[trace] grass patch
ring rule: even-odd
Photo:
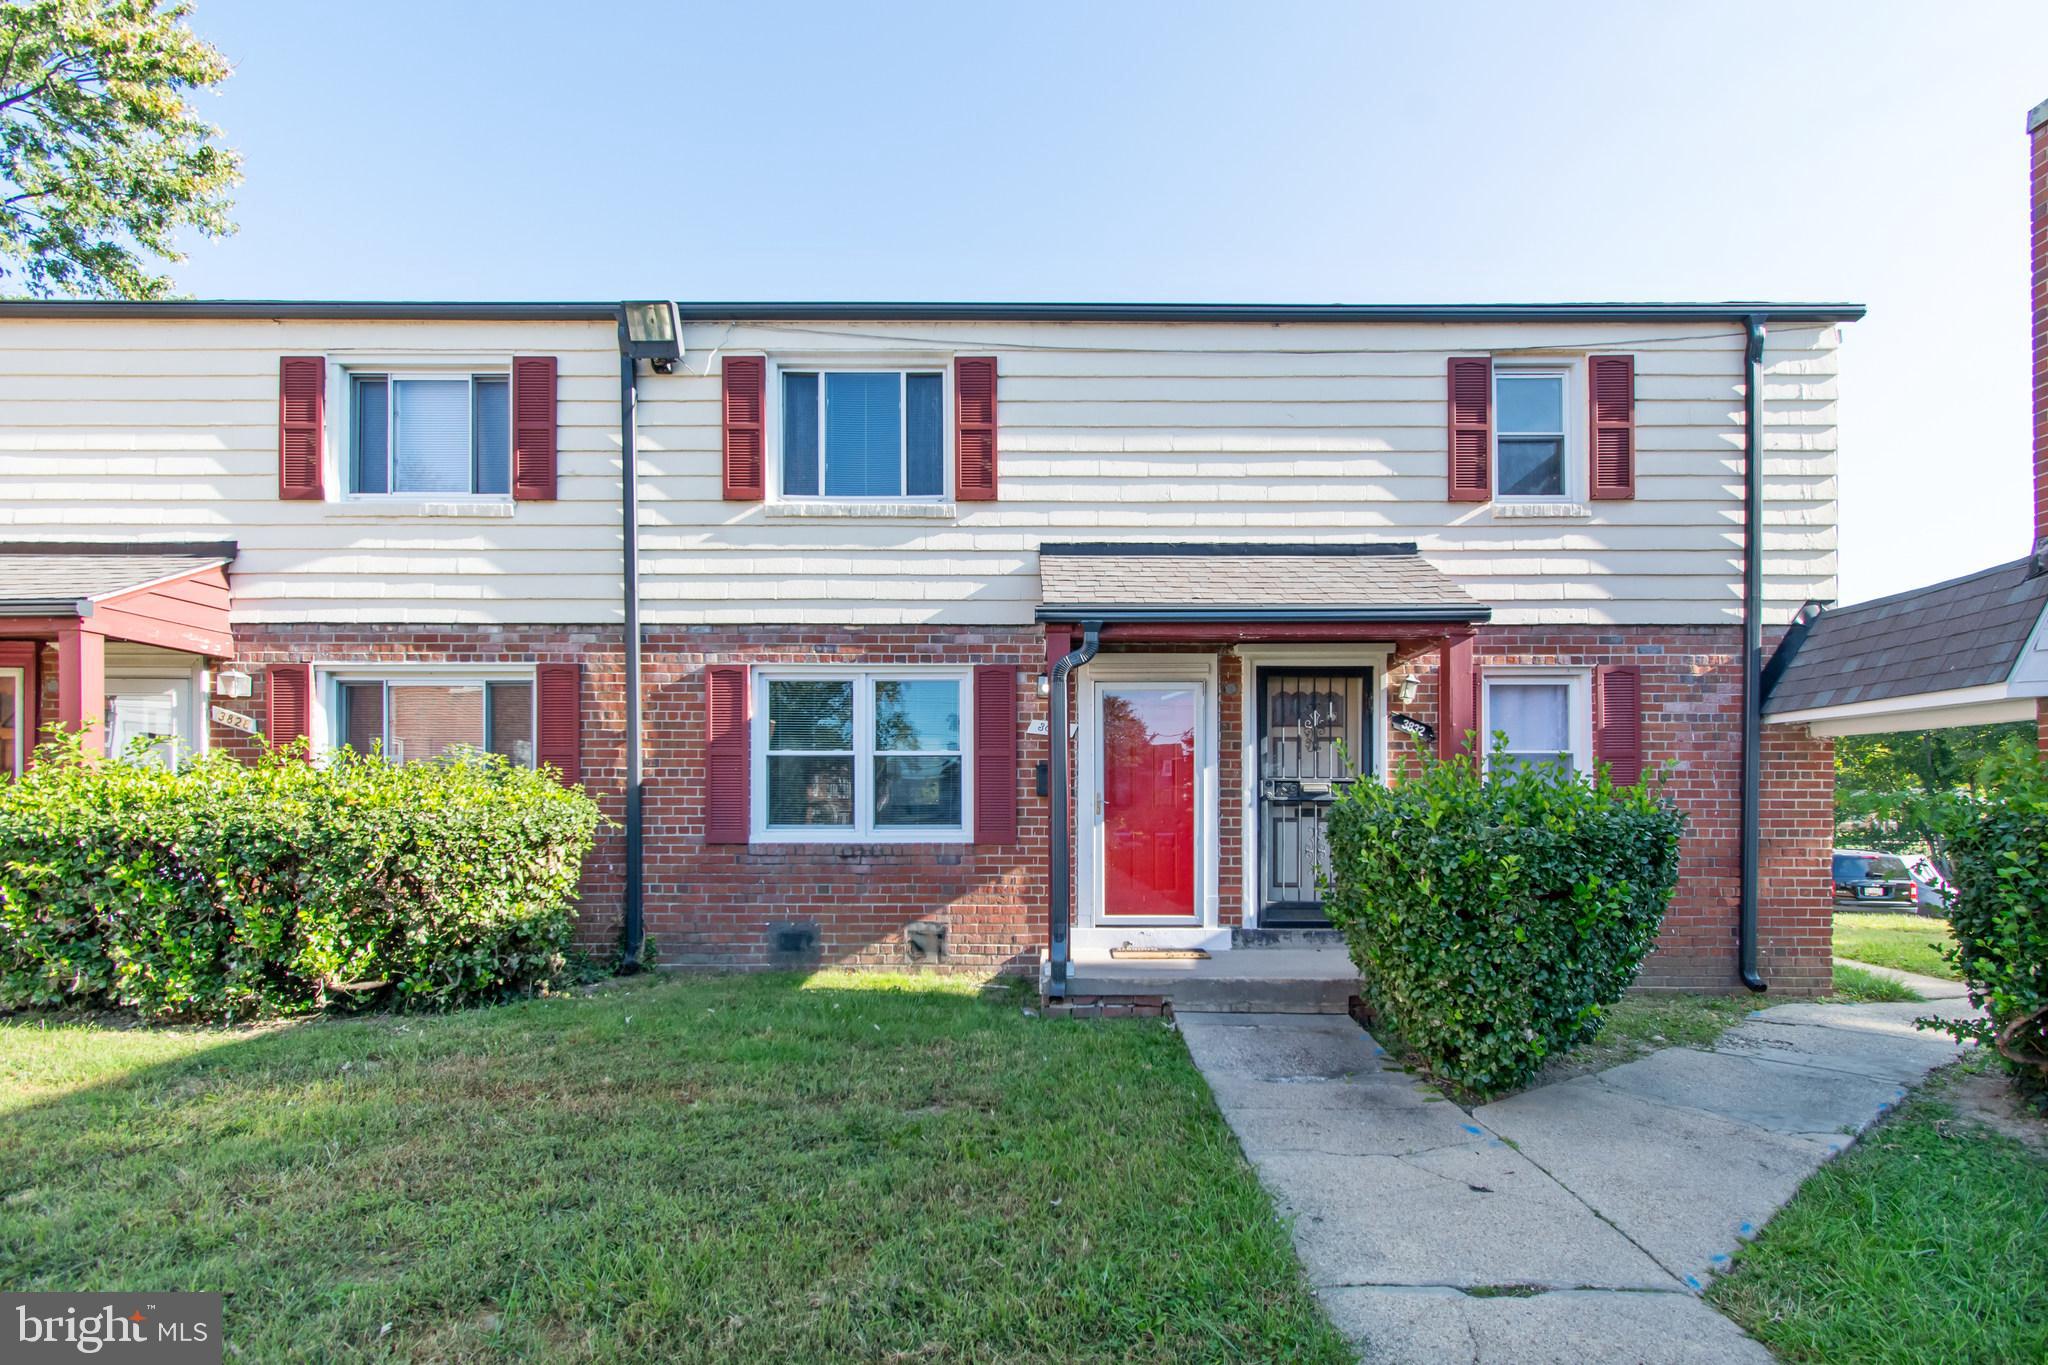
[[[677,979],[441,1017],[373,1017],[244,1030],[127,1030],[49,1019],[0,1022],[0,1256],[10,1289],[148,1288],[225,1291],[231,1353],[250,1360],[1349,1360],[1349,1351],[1314,1303],[1286,1236],[1179,1040],[1158,1022],[1026,1018],[1016,998],[931,979],[746,977]]]
[[[1872,971],[1838,961],[1833,967],[1833,1000],[1843,1003],[1900,1003],[1921,1002],[1925,997],[1910,987]]]
[[[1940,955],[1940,949],[1954,943],[1947,919],[1913,915],[1849,912],[1834,915],[1834,953],[1836,957],[1951,980],[1957,979],[1955,971]]]
[[[2048,1359],[2048,1155],[1957,1116],[1936,1088],[1905,1103],[1895,1117],[1814,1175],[1754,1243],[1736,1255],[1733,1273],[1711,1285],[1707,1298],[1787,1361],[1858,1365],[1978,1365]]]
[[[1670,1046],[1711,1047],[1724,1032],[1759,1006],[1751,996],[1632,993],[1606,1010],[1606,1022],[1593,1040],[1549,1065],[1539,1079],[1539,1085],[1609,1068]]]

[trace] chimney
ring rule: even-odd
[[[2034,535],[2037,547],[2048,537],[2048,100],[2031,109],[2026,119],[2030,142],[2030,175],[2033,355],[2033,459],[2036,520]],[[2044,732],[2044,744],[2048,744],[2048,732]]]

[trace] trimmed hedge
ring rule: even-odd
[[[250,765],[215,752],[177,770],[87,759],[74,738],[47,744],[23,778],[0,789],[0,1007],[61,1005],[131,1007],[155,1017],[216,1017],[310,1009],[338,1003],[448,1007],[541,990],[565,973],[579,872],[601,818],[592,800],[550,776],[481,754],[409,766],[345,752],[315,766],[300,748],[275,752]]]
[[[1609,1007],[1627,990],[1656,937],[1676,882],[1683,817],[1667,799],[1643,786],[1615,788],[1603,772],[1591,783],[1551,765],[1515,770],[1498,761],[1489,775],[1463,756],[1442,762],[1427,757],[1420,772],[1388,787],[1369,781],[1351,785],[1332,812],[1327,835],[1333,864],[1325,903],[1361,972],[1361,992],[1380,1024],[1392,1029],[1438,1077],[1480,1096],[1525,1086],[1548,1060],[1595,1036]]]
[[[1947,912],[1956,943],[1943,952],[1970,988],[1970,998],[1989,1018],[1924,1022],[1958,1038],[1992,1046],[2027,1089],[2048,1089],[2048,766],[2030,750],[1990,761],[1983,775],[1991,800],[1973,803],[1952,822],[1945,849],[1954,868],[1957,893]]]

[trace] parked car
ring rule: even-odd
[[[1954,894],[1953,886],[1931,859],[1924,855],[1906,855],[1902,859],[1915,885],[1917,902],[1923,913],[1947,909]]]
[[[1870,908],[1889,906],[1918,907],[1918,887],[1904,860],[1897,855],[1857,850],[1836,850],[1833,855],[1833,885],[1836,905],[1850,904]]]

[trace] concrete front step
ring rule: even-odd
[[[1332,928],[1278,928],[1274,929],[1233,927],[1231,931],[1233,949],[1302,948],[1345,948],[1342,933]]]
[[[1357,972],[1342,947],[1261,947],[1217,953],[1204,960],[1118,960],[1103,950],[1077,950],[1069,970],[1068,997],[1112,1001],[1122,999],[1163,999],[1178,1010],[1236,1013],[1345,1014],[1356,990]]]

